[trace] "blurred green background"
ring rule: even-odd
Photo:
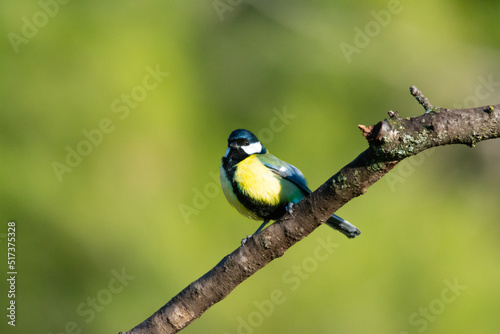
[[[383,119],[392,108],[405,117],[424,112],[407,90],[414,84],[437,106],[452,108],[500,103],[500,29],[498,25],[499,1],[438,1],[194,1],[59,2],[44,0],[0,3],[2,46],[0,51],[2,112],[0,116],[2,183],[0,194],[2,254],[6,254],[7,221],[17,222],[17,327],[6,325],[7,285],[2,281],[2,333],[114,333],[134,327],[235,248],[246,234],[253,232],[259,224],[241,216],[227,204],[219,188],[218,170],[228,134],[237,127],[255,131],[272,153],[302,169],[313,190],[368,147],[356,124],[371,125]],[[499,196],[500,140],[480,143],[474,148],[450,146],[429,151],[404,162],[362,196],[350,202],[337,213],[362,229],[362,236],[352,241],[323,226],[249,279],[187,328],[183,333],[499,333],[500,295]]]

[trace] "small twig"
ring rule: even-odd
[[[420,90],[415,86],[411,86],[410,89],[410,93],[416,98],[420,105],[421,104],[425,109],[426,114],[434,109],[434,106],[429,102],[428,98],[424,96]]]

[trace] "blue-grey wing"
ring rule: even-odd
[[[311,193],[311,190],[308,188],[306,179],[300,170],[294,166],[281,160],[277,158],[271,154],[267,153],[258,157],[265,166],[278,175],[283,178],[293,183],[300,188],[305,195]]]

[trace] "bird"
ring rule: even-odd
[[[228,145],[220,167],[221,186],[226,199],[238,212],[247,217],[256,220],[264,221],[254,233],[258,233],[272,220],[276,220],[288,212],[293,213],[293,205],[299,202],[311,193],[306,180],[302,172],[294,166],[277,158],[269,152],[252,132],[244,129],[238,129],[231,132],[228,138]],[[361,233],[357,228],[337,215],[333,215],[324,223],[350,238],[354,238]],[[250,236],[242,240],[243,244]]]

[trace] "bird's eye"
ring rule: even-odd
[[[245,140],[244,142],[244,146],[248,146],[250,144],[248,140]]]

